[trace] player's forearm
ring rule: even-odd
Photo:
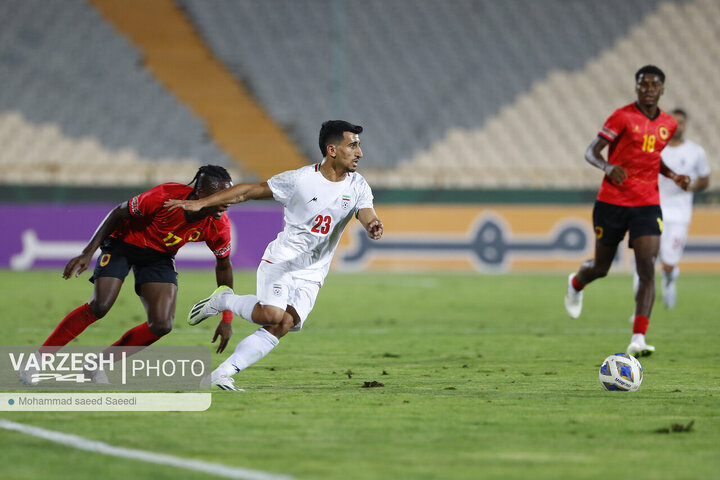
[[[660,167],[660,174],[669,178],[673,180],[677,177],[677,174],[671,169],[661,160]]]
[[[118,228],[123,219],[129,218],[129,215],[127,202],[124,202],[113,209],[105,218],[98,227],[89,242],[83,250],[82,254],[91,254],[95,252],[106,238],[114,231]]]
[[[203,207],[209,207],[228,204],[234,204],[244,202],[248,200],[259,199],[272,198],[272,194],[266,182],[261,183],[247,183],[239,184],[199,200]]]
[[[380,221],[377,215],[373,209],[367,208],[369,209],[363,209],[359,210],[358,215],[358,219],[365,229],[367,230],[370,224],[374,221]]]
[[[590,164],[602,170],[607,174],[609,174],[611,169],[612,169],[612,165],[603,158],[600,152],[604,145],[600,147],[599,136],[589,145],[585,153],[585,160]]]
[[[233,274],[232,265],[228,256],[224,258],[216,260],[215,272],[217,285],[220,286],[225,285],[233,289]]]

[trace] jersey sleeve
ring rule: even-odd
[[[370,187],[363,177],[358,187],[358,200],[356,208],[359,210],[366,208],[373,208],[373,202],[374,198]]]
[[[598,133],[599,136],[612,143],[621,135],[625,127],[625,118],[622,111],[618,109],[606,120],[603,126]]]
[[[272,177],[268,180],[268,184],[273,194],[274,199],[284,206],[288,204],[294,193],[296,188],[299,173],[297,169],[283,172]]]
[[[702,147],[698,146],[698,151],[697,162],[695,167],[696,173],[698,177],[708,177],[711,172],[709,165],[707,161],[705,150]]]
[[[159,185],[149,190],[131,198],[128,203],[128,208],[131,215],[136,217],[147,216],[152,216],[163,207],[164,202],[168,199],[168,196],[163,185]]]
[[[231,252],[231,229],[230,220],[225,217],[224,221],[220,222],[215,222],[216,228],[211,234],[207,236],[206,244],[217,258],[224,258],[229,256]]]

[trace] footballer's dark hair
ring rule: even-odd
[[[212,181],[219,182],[232,182],[231,176],[226,169],[220,166],[212,165],[206,165],[201,167],[200,167],[192,180],[188,185],[194,186],[194,193],[206,186],[208,182]]]
[[[359,134],[363,132],[363,127],[359,125],[355,125],[346,121],[340,120],[328,120],[322,124],[319,135],[319,146],[322,156],[325,157],[327,153],[327,145],[334,144],[340,142],[343,138],[344,131]]]
[[[636,82],[639,81],[639,77],[644,74],[654,74],[658,75],[663,85],[665,81],[665,75],[663,71],[659,68],[653,65],[645,65],[638,70],[635,74],[635,78]]]
[[[681,115],[686,119],[688,118],[687,114],[685,110],[681,108],[676,108],[672,110],[671,114],[677,114]]]

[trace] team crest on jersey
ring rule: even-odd
[[[194,242],[198,241],[201,235],[201,232],[198,230],[194,230],[189,236],[187,241]]]
[[[278,297],[280,297],[282,294],[282,285],[280,284],[273,284],[273,294]]]
[[[101,267],[105,267],[109,262],[111,257],[111,254],[107,254],[107,253],[103,255],[102,256],[99,263]]]
[[[343,195],[342,198],[342,202],[341,204],[343,209],[345,209],[349,208],[351,200],[351,197],[347,195]]]
[[[659,135],[662,140],[667,140],[669,136],[669,132],[667,128],[664,126],[660,126],[659,129]]]

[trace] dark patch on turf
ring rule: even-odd
[[[688,425],[683,425],[679,423],[674,423],[668,428],[661,428],[656,430],[655,433],[665,434],[674,433],[684,433],[691,432],[694,424],[694,419],[687,424]]]
[[[363,383],[362,388],[371,388],[384,387],[384,384],[376,381],[367,381]]]

